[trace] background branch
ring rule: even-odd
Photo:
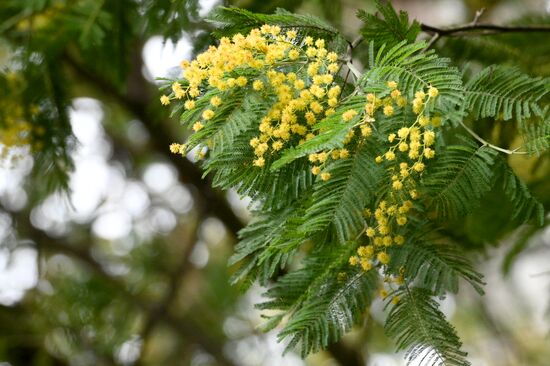
[[[180,266],[176,271],[178,276],[174,277],[167,293],[161,302],[153,303],[140,295],[129,290],[121,278],[111,275],[104,265],[95,258],[86,248],[90,247],[84,243],[67,243],[64,238],[52,238],[45,232],[35,228],[30,222],[26,213],[11,213],[19,233],[24,233],[42,253],[47,252],[62,253],[80,262],[95,274],[105,279],[105,283],[112,287],[117,291],[123,294],[124,298],[145,314],[147,319],[155,319],[155,322],[161,322],[180,335],[190,343],[196,343],[215,358],[220,365],[227,366],[235,366],[233,362],[225,357],[223,350],[223,343],[207,334],[190,319],[177,317],[168,311],[168,306],[176,292],[176,288],[181,280],[179,275],[182,271]]]
[[[421,30],[432,35],[436,33],[442,36],[471,36],[488,35],[500,33],[517,33],[546,32],[550,32],[550,26],[545,25],[523,26],[506,26],[490,24],[474,24],[470,24],[461,26],[446,28],[440,28],[424,24],[420,24]]]

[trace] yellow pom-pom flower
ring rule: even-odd
[[[327,172],[322,172],[320,176],[323,181],[326,181],[330,179],[331,178],[331,174]]]
[[[187,100],[184,104],[184,108],[187,110],[190,110],[194,108],[195,106],[195,101],[191,100]]]
[[[255,80],[252,85],[253,89],[257,91],[259,91],[263,89],[264,87],[264,83],[260,80]]]
[[[194,123],[193,127],[192,127],[195,132],[197,132],[203,128],[204,126],[201,122],[197,122],[195,123]]]
[[[258,158],[253,161],[253,165],[257,167],[263,167],[265,164],[265,159],[262,157],[260,157]]]
[[[169,148],[170,148],[170,152],[174,154],[178,153],[180,148],[180,144],[176,143],[172,143]]]
[[[215,112],[209,109],[208,109],[204,111],[203,110],[202,117],[205,120],[209,120],[213,118],[215,114]]]
[[[390,257],[387,253],[383,252],[379,252],[381,253],[378,253],[377,258],[380,263],[385,265],[389,263],[390,261]]]
[[[347,111],[342,114],[342,119],[347,122],[348,121],[349,121],[352,119],[358,114],[357,111],[352,109]]]
[[[221,106],[222,100],[219,96],[215,96],[210,99],[210,104],[215,107]]]
[[[401,190],[403,188],[403,184],[402,182],[397,180],[392,183],[392,188],[395,190]]]

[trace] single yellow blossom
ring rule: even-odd
[[[439,93],[438,89],[432,86],[432,87],[429,88],[428,93],[429,97],[433,98],[437,97]]]
[[[192,127],[195,132],[196,132],[202,129],[204,126],[201,122],[197,122],[195,123],[194,123],[193,127]]]
[[[210,99],[210,104],[215,107],[221,106],[222,100],[219,96],[215,96]]]
[[[378,252],[377,259],[378,259],[380,263],[385,265],[389,263],[390,259],[389,255],[388,254],[384,252],[380,252],[379,254]]]
[[[214,117],[215,113],[215,112],[209,109],[208,109],[204,111],[203,110],[202,117],[205,120],[209,120]]]

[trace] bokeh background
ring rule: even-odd
[[[332,365],[403,366],[402,355],[393,353],[393,345],[384,335],[382,305],[376,302],[366,323],[326,351],[303,360],[291,353],[282,355],[285,346],[276,342],[276,331],[265,334],[256,329],[263,319],[253,305],[261,299],[262,288],[255,286],[244,294],[227,282],[232,270],[226,263],[232,252],[238,230],[249,220],[246,198],[213,189],[190,154],[187,159],[169,154],[169,143],[183,141],[187,133],[159,102],[158,79],[179,74],[179,61],[192,58],[209,44],[212,25],[203,19],[222,2],[215,0],[0,0],[0,145],[0,256],[0,365],[77,365],[263,365],[267,366]],[[550,230],[540,227],[530,241],[517,244],[523,231],[536,230],[526,226],[497,245],[483,245],[473,254],[479,270],[486,275],[487,295],[480,297],[464,285],[458,297],[447,296],[442,307],[455,325],[475,366],[550,365],[550,352],[548,308],[550,275]],[[550,17],[550,1],[472,0],[412,1],[392,2],[423,23],[439,26],[468,23],[479,9],[486,8],[482,21],[501,23],[532,13]],[[261,1],[243,0],[224,3],[261,12],[273,12],[277,7],[327,18],[352,40],[360,24],[354,15],[358,8],[374,10],[373,2],[353,0],[299,0]],[[26,132],[27,141],[14,141],[13,129]],[[42,152],[33,159],[31,152]]]

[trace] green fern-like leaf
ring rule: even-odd
[[[239,244],[235,247],[235,252],[229,260],[229,265],[234,265],[240,262],[240,266],[230,279],[233,284],[240,283],[243,289],[248,288],[257,278],[261,284],[265,285],[278,269],[282,268],[293,255],[304,238],[289,235],[291,227],[301,224],[300,203],[296,202],[294,205],[283,209],[262,214],[257,211],[255,220],[239,232]]]
[[[530,154],[535,154],[539,155],[550,149],[550,109],[547,108],[544,112],[542,118],[535,118],[534,120],[523,123],[520,127],[520,131],[524,140],[523,148]]]
[[[514,207],[512,218],[524,223],[531,221],[535,222],[539,225],[543,225],[544,221],[544,206],[533,196],[525,183],[519,179],[505,161],[501,161],[499,165],[502,176],[501,181],[504,192]]]
[[[262,309],[276,309],[291,313],[291,317],[279,335],[279,339],[289,339],[287,349],[298,348],[303,357],[310,353],[325,348],[331,343],[337,340],[354,325],[361,320],[365,310],[372,300],[378,285],[378,274],[374,271],[365,272],[358,270],[352,270],[342,273],[347,267],[347,262],[351,253],[350,246],[341,246],[320,251],[316,254],[311,254],[302,269],[291,273],[282,278],[275,287],[269,290],[266,294],[271,300],[258,306]],[[283,317],[277,314],[275,320],[279,320]]]
[[[443,295],[448,291],[455,293],[458,292],[459,279],[465,279],[478,293],[483,294],[483,287],[482,275],[474,270],[469,262],[459,248],[450,244],[439,243],[426,240],[426,238],[429,234],[422,230],[418,230],[406,244],[402,246],[392,248],[390,252],[391,259],[389,270],[398,273],[402,267],[404,269],[403,276],[409,281],[415,281],[419,287],[427,288],[437,295]]]
[[[339,241],[343,242],[353,239],[364,226],[363,209],[372,201],[379,186],[379,182],[384,175],[384,170],[373,161],[376,155],[369,146],[369,142],[359,145],[351,158],[334,161],[326,170],[332,177],[327,181],[318,180],[314,188],[314,192],[312,196],[312,203],[306,212],[305,222],[301,229],[305,233],[313,233],[330,228],[334,230]]]
[[[431,168],[429,172],[422,181],[422,185],[428,209],[433,209],[440,219],[453,219],[465,214],[478,205],[480,198],[491,189],[493,178],[493,171],[492,167],[495,162],[497,152],[491,148],[483,146],[477,148],[472,142],[465,145],[448,146]]]
[[[453,327],[446,320],[444,315],[439,309],[439,305],[432,297],[432,293],[428,290],[420,288],[410,288],[406,287],[391,294],[399,299],[398,304],[393,305],[386,320],[385,329],[388,335],[395,340],[398,350],[407,350],[406,355],[407,364],[423,365],[454,366],[464,366],[471,364],[465,360],[466,353],[461,350],[461,343]]]
[[[374,43],[371,41],[368,59],[369,63],[368,69],[358,83],[363,86],[376,81],[382,81],[393,80],[398,81],[398,86],[404,95],[410,98],[420,89],[426,89],[431,86],[436,87],[439,91],[439,96],[433,108],[439,109],[446,114],[456,114],[454,106],[463,103],[463,89],[461,76],[457,69],[449,65],[450,60],[438,57],[433,51],[422,53],[425,43],[408,44],[403,41],[392,47],[382,46],[379,50],[375,51]]]
[[[465,91],[466,99],[464,105],[464,110],[476,119],[488,117],[493,117],[497,119],[507,120],[514,118],[519,122],[534,115],[542,116],[542,109],[538,102],[550,91],[549,80],[542,78],[532,78],[524,74],[517,68],[502,66],[493,66],[483,70],[468,81],[465,85]]]
[[[377,9],[382,17],[379,17],[375,14],[370,14],[363,10],[357,11],[357,17],[364,23],[360,31],[361,35],[368,41],[374,41],[379,46],[384,45],[390,47],[403,41],[409,43],[413,43],[420,32],[420,24],[415,20],[410,24],[408,14],[404,11],[397,13],[390,2],[383,4],[379,1],[376,1]]]

